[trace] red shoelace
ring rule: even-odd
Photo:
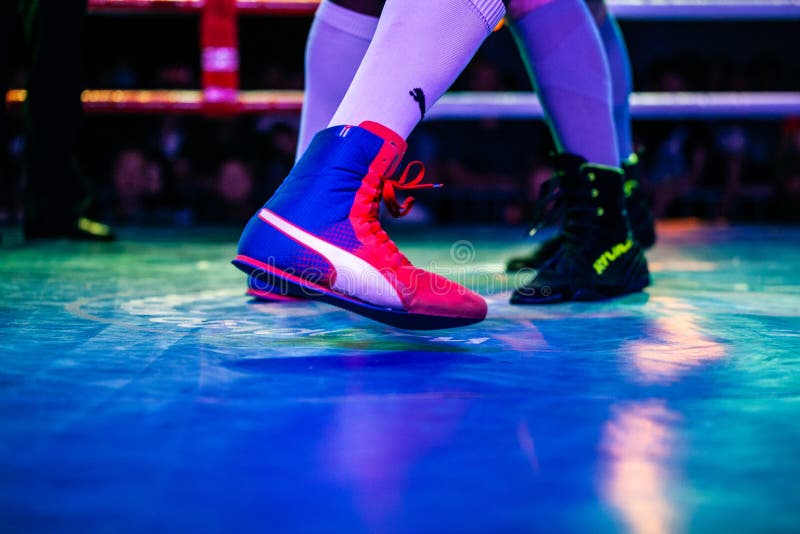
[[[413,196],[409,196],[401,203],[399,203],[396,196],[396,190],[402,191],[416,189],[426,189],[442,187],[442,184],[420,183],[423,179],[425,175],[425,168],[423,163],[419,161],[412,161],[406,167],[398,179],[386,179],[383,186],[383,200],[386,207],[392,216],[398,218],[406,215],[410,210],[415,200]],[[418,168],[418,173],[409,181],[409,176],[413,168]]]
[[[425,189],[442,187],[442,184],[420,184],[421,180],[424,178],[425,170],[423,163],[418,161],[413,161],[407,165],[405,169],[398,179],[385,179],[382,188],[382,198],[391,215],[395,217],[402,217],[408,213],[414,202],[414,198],[409,196],[402,203],[398,202],[395,190]],[[397,266],[410,264],[409,260],[404,256],[382,228],[378,217],[380,198],[380,194],[376,194],[370,212],[371,216],[363,220],[369,227],[369,231],[374,237],[376,247],[387,247],[384,253],[386,260]],[[411,170],[416,167],[419,171],[410,182],[408,181]]]

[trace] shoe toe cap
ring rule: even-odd
[[[424,315],[466,318],[480,320],[485,319],[487,312],[487,303],[480,295],[444,277],[421,269],[414,268],[408,280],[413,282],[405,285],[404,296],[407,312]]]

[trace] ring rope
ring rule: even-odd
[[[274,112],[298,112],[302,105],[302,91],[239,91],[238,13],[243,12],[274,14],[293,14],[312,13],[318,4],[318,0],[89,0],[92,12],[112,12],[128,10],[157,10],[200,11],[202,90],[87,90],[82,93],[83,108],[92,113],[136,113],[229,115]],[[782,92],[744,92],[734,93],[715,92],[711,93],[634,93],[631,97],[632,114],[636,119],[739,118],[780,118],[800,114],[800,93]],[[619,15],[688,18],[696,16],[719,19],[741,18],[759,18],[781,14],[780,18],[800,17],[800,0],[716,0],[712,2],[697,0],[609,0],[607,5]],[[543,113],[537,97],[530,92],[465,92],[447,94],[429,111],[428,117],[434,119],[475,119],[489,116],[508,119],[541,118]],[[25,90],[11,90],[6,96],[7,105],[12,108],[19,107],[26,98]]]
[[[654,20],[658,19],[677,20],[694,20],[713,19],[722,20],[745,19],[800,19],[800,0],[607,0],[606,4],[613,14],[621,19]],[[202,10],[207,0],[90,0],[89,9],[91,13],[133,13],[147,11],[154,12],[194,12]],[[244,14],[261,15],[311,15],[317,8],[320,0],[236,0],[236,8]]]
[[[779,119],[788,116],[800,116],[800,92],[641,92],[631,95],[631,112],[635,119],[666,119],[670,120],[691,119]],[[199,90],[87,90],[82,93],[83,108],[90,113],[116,113],[197,114],[206,112],[203,92]],[[536,95],[528,92],[453,92],[443,96],[425,116],[431,119],[476,119],[487,117],[510,119],[543,118],[543,112]],[[253,114],[275,112],[299,112],[302,106],[303,91],[262,90],[258,91],[238,91],[236,100],[227,109],[228,114]],[[26,91],[17,89],[7,92],[7,103],[12,109],[20,107],[26,98]]]

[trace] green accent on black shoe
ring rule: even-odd
[[[639,291],[650,284],[650,276],[641,247],[632,236],[625,212],[622,170],[583,164],[575,176],[560,183],[560,194],[564,199],[564,214],[562,230],[555,241],[559,246],[550,251],[550,258],[537,267],[537,272],[514,292],[511,298],[512,304],[547,304],[556,302],[605,299]]]
[[[650,200],[641,185],[641,170],[638,158],[635,154],[624,163],[622,167],[625,174],[625,181],[623,185],[626,201],[626,207],[632,231],[636,240],[642,248],[647,249],[653,246],[656,240],[654,221]]]

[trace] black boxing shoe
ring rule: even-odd
[[[641,173],[637,154],[633,154],[622,166],[625,176],[623,187],[626,208],[634,238],[642,249],[647,249],[652,247],[656,240],[654,221],[649,199],[641,187]],[[511,273],[526,269],[538,269],[554,256],[561,246],[561,233],[541,243],[529,254],[509,259],[506,265],[506,271]],[[585,160],[577,156],[565,153],[554,156],[553,160],[556,177],[570,173],[576,173]]]
[[[625,209],[623,186],[624,175],[621,169],[586,163],[584,159],[575,172],[578,156],[560,155],[569,158],[570,169],[559,173],[552,179],[558,183],[547,185],[551,195],[557,206],[561,205],[563,221],[559,235],[554,239],[558,245],[550,258],[542,263],[533,277],[515,290],[511,298],[511,304],[543,304],[570,301],[600,300],[639,291],[650,284],[650,276],[642,250],[631,232]]]

